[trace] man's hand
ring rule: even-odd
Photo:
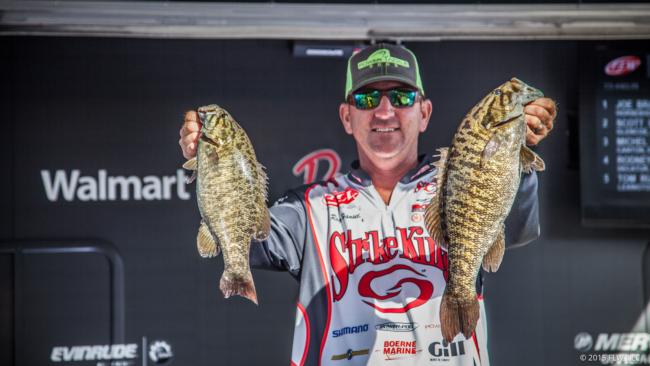
[[[184,122],[180,130],[180,136],[179,143],[181,147],[183,155],[188,160],[196,156],[196,150],[199,136],[202,125],[199,119],[198,113],[195,111],[187,111],[184,118]]]
[[[524,108],[525,118],[527,126],[526,144],[532,146],[536,145],[547,136],[554,126],[554,121],[557,116],[557,110],[556,103],[552,100],[548,98],[539,98],[528,104]]]

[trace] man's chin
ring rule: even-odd
[[[397,149],[373,149],[372,152],[372,156],[377,159],[380,160],[391,160],[396,158],[399,154],[399,150]]]

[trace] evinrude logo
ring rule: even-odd
[[[156,364],[165,364],[170,361],[173,356],[172,350],[170,345],[165,341],[156,341],[151,343],[149,349],[149,358]]]
[[[138,345],[134,343],[130,344],[121,344],[105,345],[61,347],[53,347],[50,358],[52,362],[73,361],[88,361],[111,360],[136,359],[138,352]]]
[[[136,176],[110,176],[106,170],[102,169],[98,170],[96,175],[82,175],[80,170],[74,169],[70,171],[58,170],[51,172],[47,170],[41,170],[41,176],[45,193],[48,200],[54,202],[62,200],[67,201],[117,201],[142,200],[146,201],[179,199],[188,201],[191,197],[186,188],[186,176],[182,169],[176,170],[176,175],[164,176],[158,176],[150,175],[142,177]]]

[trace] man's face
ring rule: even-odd
[[[340,117],[346,132],[354,137],[357,144],[360,160],[367,158],[376,165],[391,162],[396,163],[409,161],[417,157],[417,145],[419,133],[424,132],[431,114],[431,102],[418,95],[415,103],[412,107],[397,108],[392,106],[386,95],[382,95],[380,103],[375,109],[367,110],[358,109],[353,105],[343,103],[340,107]],[[388,90],[396,88],[412,89],[408,85],[393,81],[382,81],[370,84],[360,90]]]

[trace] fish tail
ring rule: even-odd
[[[246,298],[258,305],[257,295],[251,272],[249,270],[246,276],[233,278],[225,273],[222,276],[220,282],[220,289],[226,299],[234,295],[238,295]]]
[[[467,339],[470,338],[475,329],[479,316],[479,304],[476,298],[471,299],[467,301],[455,298],[449,295],[445,292],[442,298],[440,310],[441,331],[444,339],[450,344],[457,334],[462,332]]]

